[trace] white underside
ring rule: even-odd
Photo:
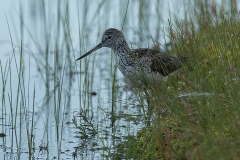
[[[125,67],[125,71],[123,68],[119,67],[118,67],[120,71],[121,71],[125,78],[126,82],[132,86],[139,86],[154,85],[159,84],[159,82],[167,78],[158,73],[147,72],[145,71],[135,71],[138,69],[133,69],[133,67]]]

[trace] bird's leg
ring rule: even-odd
[[[149,126],[150,126],[151,122],[152,112],[153,112],[153,108],[151,104],[151,99],[149,95],[148,91],[146,87],[144,87],[145,97],[146,95],[147,107],[146,121],[146,125]]]

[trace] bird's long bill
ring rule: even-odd
[[[77,61],[87,56],[93,52],[101,48],[102,48],[102,43],[99,43],[99,44],[86,53],[75,60],[76,61]]]

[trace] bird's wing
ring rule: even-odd
[[[172,57],[170,56],[165,53],[161,52],[158,50],[143,48],[139,48],[141,49],[134,49],[130,51],[135,55],[140,58],[144,57],[148,57],[151,61],[151,67],[150,65],[151,71],[160,73],[161,74],[164,76],[166,76],[181,67],[182,64],[181,59],[182,58],[178,58]]]

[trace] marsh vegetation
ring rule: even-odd
[[[6,40],[2,40],[0,45],[3,49],[0,62],[0,83],[1,89],[0,118],[1,126],[0,135],[1,139],[0,154],[5,159],[142,159],[240,159],[240,81],[239,77],[240,69],[240,41],[239,2],[235,1],[194,0],[171,3],[166,1],[156,0],[151,3],[143,0],[137,1],[78,1],[33,1],[23,0],[15,3],[11,2],[12,9],[4,15],[4,19]],[[157,48],[165,51],[170,55],[179,57],[186,56],[190,58],[187,64],[154,87],[150,87],[146,90],[141,88],[136,88],[132,91],[127,89],[123,76],[117,69],[109,49],[103,49],[79,62],[75,62],[76,58],[83,54],[99,41],[104,30],[111,27],[122,29],[131,48]]]

